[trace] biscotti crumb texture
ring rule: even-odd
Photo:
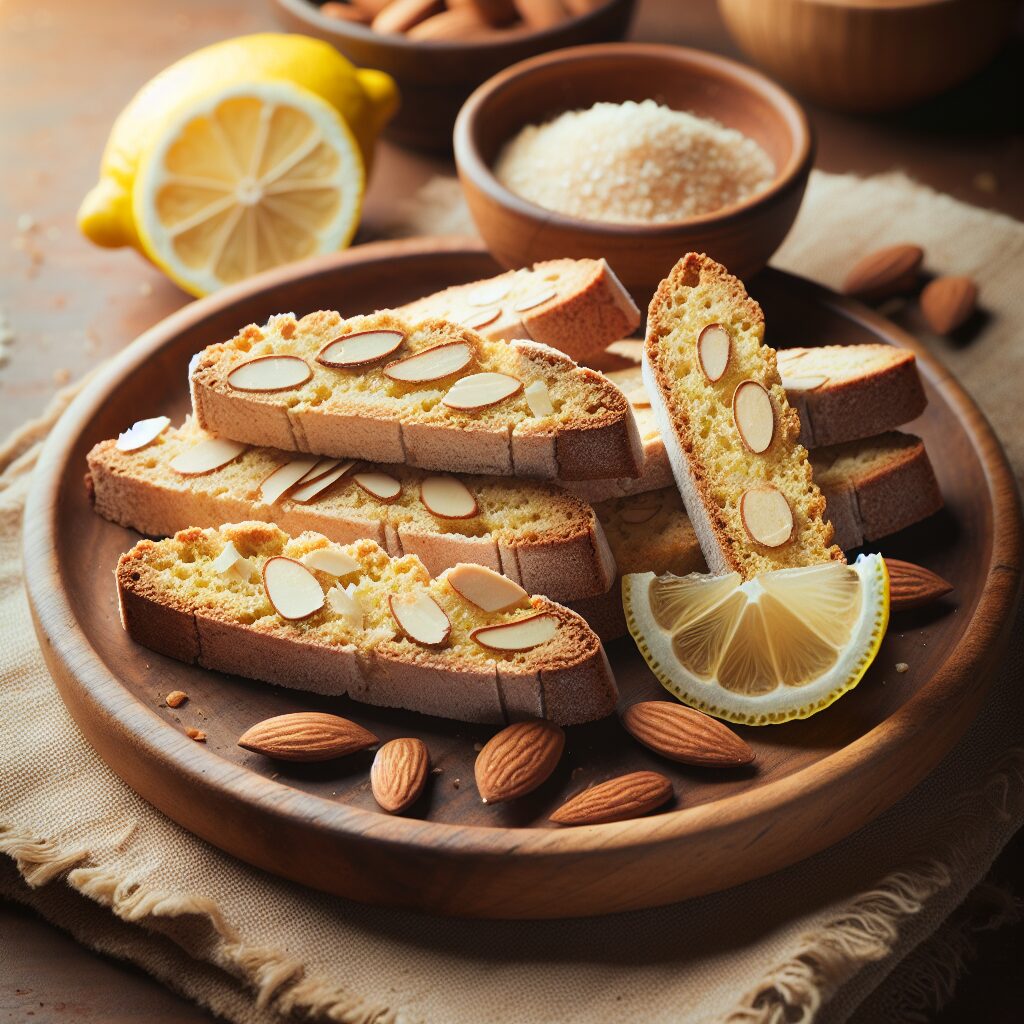
[[[444,574],[434,580],[415,556],[392,558],[372,540],[340,546],[313,532],[292,538],[271,524],[248,522],[206,530],[191,528],[163,541],[143,540],[118,560],[117,576],[123,624],[132,637],[157,651],[210,668],[325,694],[348,694],[357,700],[472,721],[498,722],[536,714],[565,724],[601,718],[615,708],[616,687],[598,639],[578,615],[543,597],[523,597],[516,607],[487,613],[460,595]],[[267,566],[282,557],[300,565],[323,596],[316,610],[297,621],[285,617],[269,589]],[[393,604],[428,599],[447,619],[451,629],[441,643],[420,643],[400,625]],[[473,639],[483,628],[519,624],[542,616],[547,627],[543,640],[527,649],[502,650]],[[325,552],[335,556],[344,572],[322,571]]]
[[[650,306],[642,374],[673,473],[712,572],[738,571],[746,580],[761,572],[844,558],[840,549],[831,544],[832,528],[824,517],[825,500],[814,483],[806,450],[797,442],[799,423],[782,387],[773,350],[763,345],[764,321],[760,308],[747,294],[739,281],[707,256],[692,253],[683,258],[661,284]],[[704,351],[702,333],[713,329],[712,340],[726,342],[724,353]],[[740,395],[757,398],[755,413],[741,422]]]
[[[415,324],[387,312],[343,320],[338,313],[322,311],[297,320],[291,315],[274,316],[263,329],[252,324],[229,342],[211,345],[196,357],[190,376],[193,406],[200,427],[236,441],[328,456],[358,458],[437,470],[567,479],[638,475],[642,455],[633,417],[624,395],[601,374],[577,366],[563,354],[535,342],[489,342],[473,331],[439,319]],[[239,370],[267,357],[277,357],[279,367],[305,366],[309,377],[301,383],[289,376],[281,389],[242,390],[237,386]],[[392,335],[397,341],[389,351],[361,365],[337,366],[338,341],[369,332]],[[551,412],[538,415],[525,392],[545,390]],[[427,362],[409,365],[410,358],[437,349]]]
[[[400,307],[397,312],[413,321],[441,317],[477,330],[484,337],[497,340],[531,339],[558,349],[583,362],[601,355],[608,345],[631,334],[641,323],[640,311],[605,259],[561,259],[546,261],[492,278],[449,288]]]
[[[313,529],[340,543],[371,538],[393,555],[418,554],[433,576],[461,561],[481,563],[503,573],[533,593],[543,593],[558,601],[570,601],[604,592],[614,579],[614,563],[591,506],[551,484],[498,477],[441,477],[444,482],[458,479],[476,510],[462,519],[439,515],[426,504],[424,481],[439,479],[424,471],[401,466],[355,464],[320,492],[302,502],[291,497],[301,488],[298,480],[276,500],[269,501],[262,485],[277,471],[300,462],[300,456],[268,448],[252,447],[207,474],[186,476],[172,469],[176,460],[210,438],[190,420],[180,428],[167,427],[144,448],[125,452],[113,440],[98,443],[88,455],[94,509],[103,517],[152,537],[169,536],[189,526],[209,527],[251,519],[273,522],[292,535]],[[382,480],[398,482],[398,496],[387,501],[361,485],[370,471]]]

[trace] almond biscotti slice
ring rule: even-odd
[[[776,354],[779,374],[790,403],[800,416],[800,441],[807,448],[835,445],[878,435],[911,421],[924,412],[927,402],[914,353],[880,343],[779,349]]]
[[[858,344],[777,350],[778,369],[788,400],[800,415],[800,443],[809,449],[877,436],[921,415],[927,402],[914,354],[885,344]],[[672,473],[650,405],[650,398],[642,381],[640,365],[606,372],[606,376],[624,392],[633,409],[644,452],[643,467],[639,477],[616,480],[581,481],[570,486],[573,491],[592,503],[671,485]]]
[[[842,551],[832,543],[833,529],[824,516],[825,500],[813,480],[806,449],[798,443],[799,421],[782,388],[774,351],[763,344],[764,314],[735,277],[705,255],[691,253],[681,259],[659,287],[650,305],[643,360],[643,379],[675,479],[711,572],[738,571],[745,580],[765,571],[843,559]]]
[[[604,259],[557,259],[468,284],[451,287],[398,308],[397,313],[411,320],[442,318],[476,330],[486,338],[500,340],[532,339],[562,351],[583,363],[602,354],[608,345],[634,332],[641,322],[640,310]]]
[[[190,377],[193,406],[199,427],[239,442],[336,457],[405,464],[425,469],[568,480],[639,474],[641,446],[629,405],[620,391],[601,374],[579,367],[563,354],[538,343],[488,341],[469,329],[439,319],[413,323],[387,312],[345,320],[335,312],[318,312],[297,320],[289,314],[272,318],[265,327],[249,326],[229,342],[211,345],[194,359]]]
[[[366,540],[340,546],[313,532],[292,538],[271,524],[249,522],[205,530],[191,528],[162,541],[143,540],[120,558],[116,572],[122,624],[132,638],[146,647],[186,662],[279,685],[472,722],[499,723],[536,715],[566,725],[599,719],[614,711],[617,694],[614,679],[599,640],[579,616],[544,597],[531,597],[515,583],[481,566],[457,566],[433,580],[415,555],[393,559],[376,543]]]
[[[379,466],[308,456],[214,439],[190,422],[176,429],[164,418],[136,424],[117,439],[98,443],[88,454],[89,484],[95,510],[107,519],[153,537],[169,536],[189,526],[209,527],[246,520],[272,521],[291,535],[312,529],[341,544],[364,538],[376,541],[392,555],[417,554],[433,576],[460,562],[474,562],[498,570],[528,590],[565,602],[605,592],[615,577],[615,565],[592,507],[552,484],[498,477],[440,475],[403,466]]]

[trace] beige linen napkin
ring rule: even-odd
[[[768,878],[681,905],[596,920],[529,923],[463,922],[363,906],[318,894],[250,868],[186,833],[143,802],[97,759],[65,712],[36,648],[20,577],[20,519],[38,444],[65,399],[11,442],[0,458],[0,853],[0,893],[25,902],[90,946],[133,961],[162,981],[233,1021],[255,1024],[288,1016],[348,1022],[588,1022],[767,1022],[858,1019],[874,1022],[907,1020],[949,982],[950,965],[926,942],[983,876],[1024,815],[1024,709],[1018,693],[1024,654],[1022,629],[978,721],[935,773],[898,806],[841,844]],[[934,338],[933,347],[980,400],[1006,442],[1018,472],[1024,463],[1024,434],[1016,395],[1024,354],[1016,336],[1024,316],[1024,293],[1014,275],[1024,263],[1024,225],[952,201],[893,176],[866,180],[815,174],[799,223],[775,262],[834,286],[855,257],[884,243],[913,239],[926,246],[933,269],[977,276],[991,320],[981,335],[962,348]],[[911,987],[884,979],[918,947]],[[458,227],[458,211],[447,210],[448,221]]]

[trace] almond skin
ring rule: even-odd
[[[300,712],[273,717],[256,724],[244,733],[237,742],[240,747],[279,760],[301,762],[316,762],[334,759],[371,747],[379,742],[376,736],[358,724],[342,717],[320,712]]]
[[[928,604],[951,592],[954,588],[949,582],[924,567],[901,560],[886,558],[885,562],[889,573],[890,589],[890,610],[894,612],[915,608]]]
[[[554,723],[539,718],[512,724],[495,735],[482,748],[475,762],[475,777],[478,790],[484,803],[495,803],[515,799],[534,790],[548,779],[558,764],[564,748],[565,738],[563,730]]]
[[[643,745],[669,759],[683,764],[717,767],[745,766],[754,760],[754,752],[744,741],[722,723],[699,711],[671,701],[649,701],[635,704],[622,713],[622,722],[628,732]]]
[[[915,283],[924,255],[920,246],[904,243],[883,248],[871,253],[860,260],[849,273],[844,283],[843,290],[845,294],[864,299],[877,300],[911,289]]]
[[[928,324],[937,334],[950,334],[967,321],[977,306],[978,287],[971,278],[964,276],[945,276],[934,279],[922,291],[920,298],[921,310]]]
[[[374,759],[370,773],[371,790],[377,803],[388,813],[399,814],[408,809],[420,796],[425,785],[429,768],[429,755],[427,747],[419,738],[395,738],[380,747]]]
[[[630,819],[643,815],[667,802],[674,795],[671,780],[659,773],[651,771],[640,771],[618,777],[596,785],[572,797],[550,816],[550,821],[565,825],[579,825],[596,824]]]

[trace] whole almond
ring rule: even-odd
[[[922,291],[920,298],[921,310],[930,327],[937,333],[950,334],[965,322],[973,313],[977,305],[978,288],[974,281],[966,276],[945,276],[934,279]]]
[[[900,611],[920,607],[940,598],[953,590],[952,584],[924,567],[901,560],[886,558],[885,562],[889,573],[890,591],[890,611]]]
[[[374,745],[379,742],[377,737],[358,724],[339,716],[317,712],[300,712],[273,717],[258,723],[245,732],[237,742],[242,748],[280,760],[302,762],[317,762],[339,758]]]
[[[641,771],[618,777],[596,785],[571,798],[550,816],[550,820],[559,824],[570,825],[596,824],[629,819],[643,815],[667,802],[674,795],[671,780],[659,773],[651,771]]]
[[[924,255],[920,246],[904,243],[877,250],[862,258],[848,274],[843,287],[845,294],[864,299],[880,299],[911,289],[915,283]]]
[[[371,789],[377,803],[386,811],[398,815],[407,809],[418,799],[424,788],[429,768],[429,754],[426,746],[419,738],[395,738],[380,747],[374,759],[370,773]]]
[[[748,764],[754,760],[754,752],[744,741],[722,723],[696,710],[671,701],[648,701],[632,705],[622,713],[622,722],[628,732],[643,745],[671,760],[686,764],[719,767],[739,766]]]
[[[484,803],[494,803],[518,798],[534,790],[549,778],[557,765],[564,748],[565,738],[563,730],[554,723],[539,718],[515,723],[502,730],[489,740],[480,751],[475,764],[475,777],[478,790]]]

